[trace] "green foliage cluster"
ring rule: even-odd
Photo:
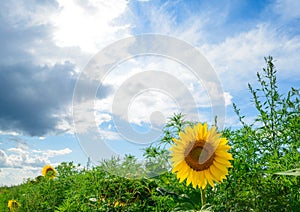
[[[241,129],[233,130],[227,129],[224,133],[230,141],[232,147],[231,151],[234,157],[233,168],[230,172],[228,179],[225,183],[220,185],[218,192],[223,194],[223,197],[226,201],[221,202],[217,199],[212,199],[212,203],[218,203],[217,208],[221,210],[247,211],[251,210],[258,211],[297,211],[300,207],[300,195],[299,178],[291,175],[277,175],[278,172],[299,168],[300,166],[300,118],[299,89],[292,88],[285,96],[279,93],[277,85],[276,72],[272,57],[265,58],[268,67],[263,70],[263,76],[257,72],[258,81],[261,87],[256,89],[249,84],[248,86],[251,93],[253,102],[258,114],[253,123],[247,124],[236,105],[233,105],[242,125]]]
[[[27,182],[15,187],[2,187],[0,190],[0,211],[8,211],[7,202],[11,199],[16,199],[21,205],[20,211],[111,211],[169,211],[174,201],[167,195],[162,195],[159,189],[158,181],[153,179],[121,177],[110,173],[101,166],[95,167],[90,170],[83,169],[71,163],[63,163],[56,168],[58,172],[58,177],[54,179],[50,179],[43,177],[39,177],[34,180],[28,180]],[[112,163],[119,167],[126,166],[128,168],[136,165],[129,159],[122,162],[116,160]]]
[[[241,123],[241,127],[237,129],[223,129],[223,136],[227,137],[232,147],[230,151],[234,158],[233,165],[226,180],[212,189],[209,186],[206,190],[208,206],[200,206],[200,190],[178,182],[175,174],[170,173],[169,154],[168,149],[174,137],[188,125],[194,124],[185,120],[183,114],[176,114],[171,117],[163,130],[164,136],[158,143],[145,149],[144,153],[145,163],[140,163],[135,157],[128,155],[123,159],[115,158],[102,162],[99,166],[91,168],[82,168],[71,163],[63,163],[56,168],[58,176],[53,180],[38,176],[35,180],[30,180],[18,186],[0,188],[0,211],[8,211],[7,206],[8,199],[16,199],[21,205],[20,211],[207,211],[211,210],[218,211],[299,211],[300,203],[299,169],[300,145],[300,118],[299,89],[293,88],[285,95],[280,94],[277,85],[276,72],[272,57],[265,58],[267,65],[262,74],[258,73],[257,77],[261,88],[255,88],[248,84],[253,103],[258,113],[253,123],[248,124],[235,103],[233,106]]]

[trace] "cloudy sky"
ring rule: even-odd
[[[141,155],[140,149],[145,147],[158,136],[166,118],[175,112],[185,112],[190,119],[211,123],[213,119],[213,98],[220,98],[226,112],[225,127],[238,127],[238,122],[232,110],[232,102],[236,103],[249,120],[255,115],[246,83],[256,85],[256,73],[264,67],[264,57],[271,55],[275,58],[278,75],[279,88],[283,93],[291,87],[299,87],[300,31],[300,0],[231,0],[219,1],[203,0],[199,1],[117,0],[106,1],[102,0],[12,0],[2,2],[0,10],[0,185],[20,184],[24,178],[33,178],[40,174],[42,166],[49,163],[54,166],[64,161],[72,161],[86,165],[88,157],[101,156],[107,150],[120,155],[128,154]],[[206,79],[198,80],[185,65],[171,58],[156,55],[144,56],[133,55],[105,73],[94,71],[92,79],[77,82],[85,74],[80,74],[104,61],[102,53],[107,53],[117,41],[142,34],[156,34],[168,36],[193,47],[207,59],[222,90],[222,97],[213,93],[215,87]],[[118,48],[126,44],[127,51],[137,43],[137,39],[117,43]],[[112,60],[119,51],[113,51],[112,56],[105,59]]]

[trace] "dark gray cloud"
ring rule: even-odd
[[[36,6],[19,11],[19,18],[13,10],[21,7],[19,6],[14,8],[14,4],[5,4],[1,7],[0,32],[1,37],[0,42],[1,49],[0,50],[0,130],[22,131],[26,134],[40,136],[54,130],[60,118],[52,116],[55,114],[59,114],[63,108],[63,105],[70,103],[75,80],[72,76],[74,65],[67,63],[56,65],[52,67],[36,65],[33,64],[33,57],[28,51],[29,48],[35,48],[37,41],[43,41],[48,40],[51,28],[41,24],[37,25],[29,24],[30,20],[23,17],[25,15],[36,8]],[[22,4],[25,8],[27,4]]]
[[[0,37],[1,35],[0,44],[1,48],[0,53],[0,61],[3,63],[11,63],[15,61],[26,61],[30,60],[31,55],[27,53],[30,48],[38,45],[51,37],[51,32],[53,29],[47,21],[43,21],[45,12],[48,11],[49,16],[53,11],[58,10],[58,4],[54,1],[42,1],[32,0],[26,1],[20,0],[22,1],[8,1],[2,2],[0,9]]]
[[[1,35],[0,44],[1,48],[0,53],[0,62],[3,63],[9,64],[13,63],[17,61],[22,62],[30,60],[32,56],[28,52],[29,48],[34,46],[34,42],[39,39],[44,39],[47,33],[47,29],[43,26],[28,27],[16,27],[10,24],[3,19],[0,19],[0,37]]]
[[[34,136],[41,136],[56,129],[57,124],[60,120],[60,116],[53,116],[56,114],[60,114],[66,109],[65,106],[71,102],[74,85],[76,80],[72,75],[74,67],[71,63],[60,64],[52,67],[42,66],[35,66],[31,64],[18,64],[7,66],[0,66],[0,129],[5,130],[22,131]]]
[[[57,125],[65,116],[66,112],[71,105],[74,87],[78,76],[74,72],[74,65],[67,62],[63,64],[58,64],[52,67],[44,66],[38,66],[25,63],[6,66],[0,64],[0,129],[5,130],[20,131],[33,136],[40,136],[56,131]],[[97,96],[99,98],[104,98],[111,90],[110,88],[105,86]],[[81,95],[89,97],[89,85],[86,85],[86,91]],[[71,121],[69,116],[67,121]]]

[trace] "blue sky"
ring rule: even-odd
[[[238,127],[239,123],[232,109],[232,101],[237,104],[250,121],[255,115],[247,87],[248,82],[257,85],[255,73],[264,67],[264,57],[273,55],[278,72],[279,89],[284,93],[291,87],[299,87],[300,29],[300,2],[296,0],[272,0],[264,1],[254,0],[196,1],[116,0],[108,1],[86,0],[49,0],[45,1],[29,0],[3,2],[0,11],[0,150],[0,185],[20,184],[25,178],[33,178],[41,173],[41,168],[46,164],[57,165],[65,160],[86,165],[91,150],[101,158],[105,148],[100,145],[84,144],[85,129],[96,129],[95,136],[101,137],[111,152],[121,155],[130,154],[141,156],[140,149],[150,144],[146,137],[152,133],[159,133],[165,119],[175,112],[188,111],[187,117],[201,121],[211,123],[213,118],[209,93],[203,83],[196,81],[185,67],[167,58],[155,57],[134,57],[120,64],[108,73],[97,84],[100,88],[95,98],[82,103],[82,105],[92,103],[93,119],[83,114],[80,118],[83,127],[78,129],[73,121],[73,95],[80,73],[85,70],[92,58],[106,47],[121,39],[148,33],[170,36],[189,44],[198,50],[208,61],[213,68],[223,90],[226,112],[225,127]],[[162,70],[174,77],[168,83],[182,82],[183,90],[175,90],[175,95],[162,90],[149,89],[152,81],[143,78],[144,70]],[[135,141],[129,140],[126,134],[120,132],[118,126],[133,126],[133,131],[139,135]],[[132,94],[129,88],[132,81],[140,79],[138,86],[149,88],[142,92]],[[82,97],[88,96],[92,85],[87,85]],[[192,107],[191,99],[186,97],[191,94],[196,106]],[[187,103],[185,108],[178,107],[183,100]],[[130,104],[126,104],[126,99],[130,100]],[[116,98],[119,91],[121,96]],[[126,113],[121,112],[125,107]]]

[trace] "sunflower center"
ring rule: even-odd
[[[52,168],[48,168],[46,171],[46,175],[50,177],[54,176],[55,174],[54,170]]]
[[[212,165],[214,158],[214,149],[212,145],[201,140],[200,141],[196,141],[190,148],[187,148],[187,150],[185,160],[188,165],[193,169],[196,171],[201,171],[207,169]]]
[[[46,171],[47,174],[52,172],[54,171],[50,168],[49,167]]]

